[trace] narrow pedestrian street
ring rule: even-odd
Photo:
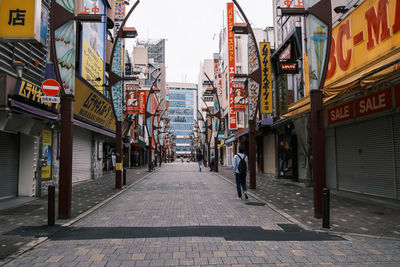
[[[197,164],[176,162],[164,165],[137,183],[133,184],[120,194],[100,207],[69,226],[60,226],[56,232],[34,248],[10,262],[5,266],[236,266],[362,266],[400,266],[399,245],[399,240],[353,235],[341,235],[323,232],[307,231],[286,218],[277,210],[272,209],[250,195],[248,201],[238,199],[235,186],[227,180],[205,168],[200,173]]]

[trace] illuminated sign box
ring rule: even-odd
[[[41,0],[0,0],[0,39],[17,40],[34,40],[40,42],[41,40],[41,19],[42,11]],[[47,20],[43,22],[47,25]]]
[[[299,72],[298,67],[298,63],[296,62],[281,62],[279,63],[280,73],[287,74],[295,74]]]

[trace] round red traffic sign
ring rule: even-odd
[[[60,91],[60,87],[59,83],[55,80],[51,79],[46,79],[42,84],[42,90],[45,94],[49,96],[53,96],[57,95]]]

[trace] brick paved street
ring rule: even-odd
[[[236,266],[359,266],[363,265],[376,266],[400,266],[400,240],[351,235],[338,235],[312,231],[305,231],[268,206],[250,205],[260,201],[251,197],[248,201],[237,199],[235,187],[214,173],[206,171],[199,172],[196,163],[179,163],[167,164],[92,213],[71,225],[62,227],[45,241],[8,264],[7,266]]]

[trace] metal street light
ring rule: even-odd
[[[324,85],[329,64],[329,55],[331,51],[332,21],[331,0],[322,0],[307,9],[301,8],[281,8],[280,13],[287,16],[307,16],[308,20],[307,28],[308,50],[310,66],[310,73],[316,76],[310,84],[310,90],[312,141],[312,154],[313,162],[312,166],[314,186],[314,217],[318,218],[322,218],[323,212],[323,190],[326,186],[326,173],[325,150],[324,120],[323,113],[323,96],[322,89]]]

